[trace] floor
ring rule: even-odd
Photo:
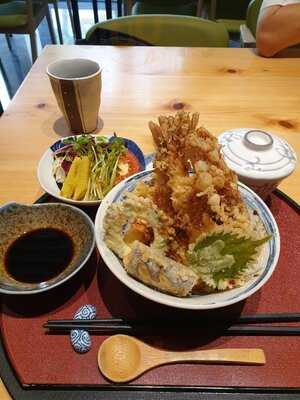
[[[0,34],[0,101],[5,110],[10,100],[14,95],[28,72],[30,68],[31,64],[29,37],[26,35],[15,35],[11,36],[12,52],[8,47],[5,35]],[[74,43],[74,41],[68,11],[65,2],[59,2],[59,9],[60,19],[63,32],[64,44],[70,44]],[[91,2],[86,1],[79,2],[80,17],[82,34],[83,38],[88,29],[94,24],[94,20]],[[39,51],[47,44],[51,43],[51,41],[46,20],[43,20],[38,29],[37,35]],[[98,1],[99,20],[105,20],[106,17],[104,1]],[[237,34],[230,42],[230,47],[240,47],[239,38]],[[117,16],[117,5],[113,1],[113,18]],[[51,13],[54,24],[55,32],[56,30],[54,11],[51,5]]]

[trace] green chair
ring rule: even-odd
[[[47,1],[43,0],[10,0],[12,1],[0,2],[0,33],[9,34],[29,34],[31,46],[32,62],[36,61],[37,55],[37,47],[35,31],[44,17],[46,17],[52,42],[52,43],[56,43],[56,41]]]
[[[132,9],[131,14],[135,15],[146,14],[162,14],[185,15],[196,16],[197,8],[197,0],[138,0],[133,2],[134,3]]]
[[[102,29],[129,35],[141,40],[152,45],[163,46],[196,47],[228,47],[229,40],[227,32],[223,25],[207,20],[195,17],[187,16],[165,15],[136,15],[132,16],[128,16],[102,22],[95,25],[87,32],[86,37],[87,44],[95,32]]]
[[[246,19],[246,23],[242,25],[241,25],[240,29],[241,41],[242,47],[256,47],[256,30],[258,18],[260,10],[263,0],[252,0],[248,7]]]

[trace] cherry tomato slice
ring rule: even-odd
[[[116,178],[116,182],[119,182],[128,177],[140,171],[140,167],[139,162],[137,158],[131,151],[128,150],[120,157],[119,162],[128,164],[128,173],[124,175],[118,175]]]

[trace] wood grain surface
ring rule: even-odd
[[[0,379],[0,399],[3,400],[10,400],[12,399],[7,390],[1,378]]]
[[[202,350],[180,351],[163,350],[149,345],[131,336],[119,334],[111,336],[104,341],[101,345],[98,352],[98,365],[101,372],[110,380],[118,383],[131,381],[145,372],[149,370],[162,365],[185,362],[190,363],[231,364],[237,364],[241,365],[246,364],[262,365],[266,363],[265,355],[263,349],[253,348],[230,348]]]
[[[201,124],[216,135],[230,129],[244,127],[264,129],[276,134],[287,140],[300,156],[300,58],[288,53],[280,58],[266,59],[258,56],[254,49],[180,48],[145,47],[63,46],[47,46],[33,67],[0,120],[0,204],[13,200],[29,204],[42,194],[36,175],[38,162],[47,147],[60,138],[70,134],[59,110],[46,73],[46,68],[49,63],[60,58],[79,57],[89,58],[99,62],[102,68],[102,87],[99,128],[98,133],[108,135],[115,132],[119,135],[134,139],[146,153],[153,151],[153,142],[147,126],[149,120],[155,120],[159,114],[168,114],[180,109],[200,112]],[[299,203],[300,199],[300,167],[280,185],[281,189]]]

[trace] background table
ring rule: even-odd
[[[300,58],[285,58],[265,59],[256,55],[253,49],[178,48],[81,46],[47,46],[33,67],[6,111],[0,119],[0,204],[13,200],[26,203],[33,203],[42,193],[36,174],[37,165],[41,156],[48,146],[58,139],[70,133],[59,110],[47,76],[45,71],[48,64],[56,59],[68,57],[85,57],[98,61],[102,67],[102,88],[100,114],[99,133],[104,134],[116,133],[136,140],[145,152],[153,151],[153,143],[148,127],[148,121],[156,119],[159,114],[169,114],[181,109],[200,112],[200,123],[216,135],[226,130],[243,127],[265,129],[279,135],[288,141],[300,156]],[[279,187],[300,204],[300,167],[288,178]]]

